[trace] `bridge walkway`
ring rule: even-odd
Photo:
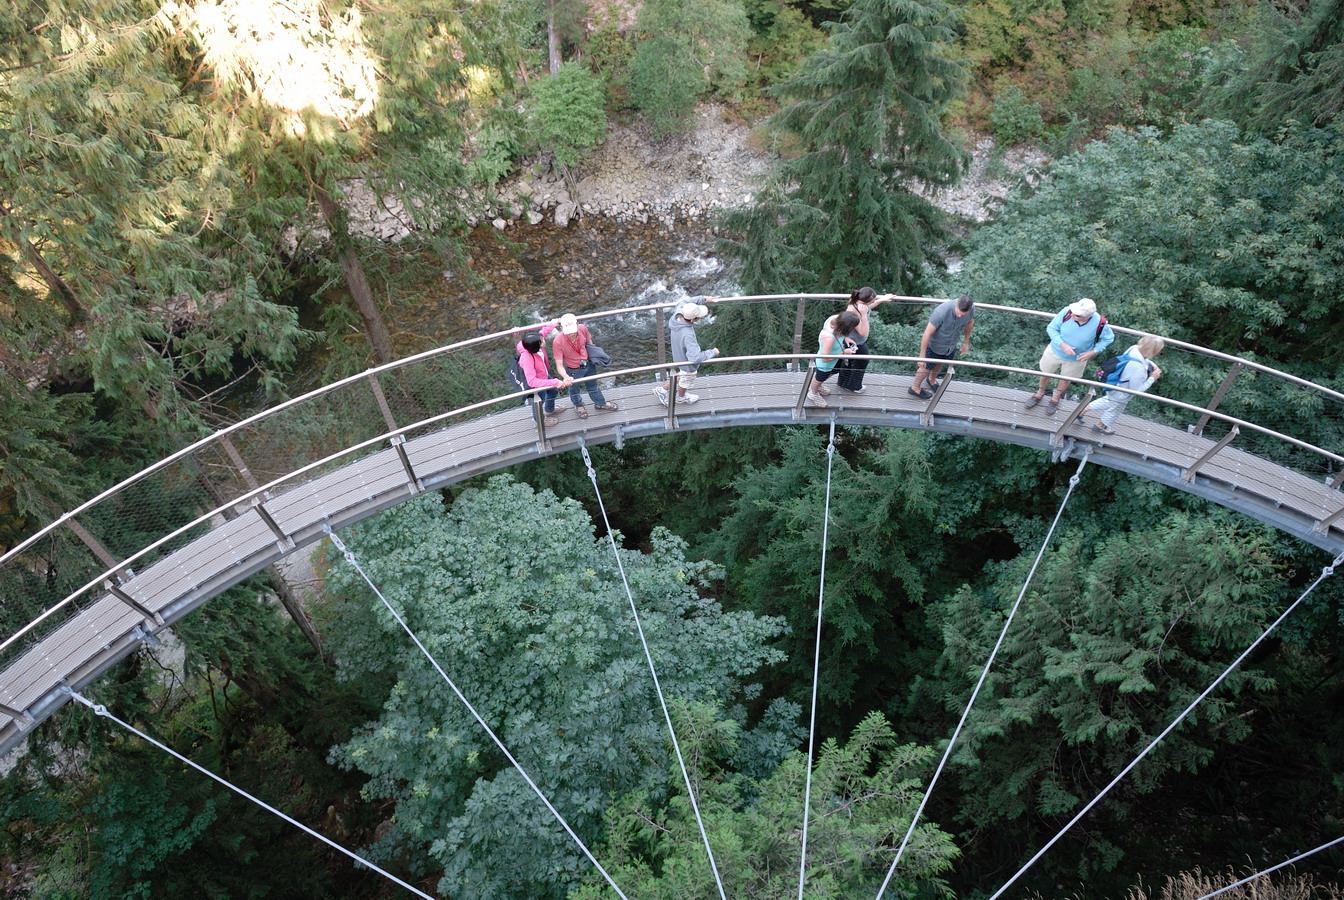
[[[870,371],[863,395],[834,390],[828,407],[797,409],[805,374],[785,371],[782,362],[777,371],[701,375],[696,385],[699,403],[679,406],[673,423],[646,381],[608,389],[619,411],[592,411],[586,421],[576,417],[566,396],[558,398],[559,424],[548,429],[544,445],[529,410],[520,405],[484,417],[412,430],[398,453],[397,442],[239,510],[232,519],[216,518],[211,528],[181,548],[102,591],[0,673],[0,754],[14,747],[34,725],[54,713],[68,698],[62,686],[80,689],[165,627],[244,578],[321,539],[324,524],[338,529],[421,493],[528,460],[577,448],[580,438],[591,445],[679,431],[738,426],[827,423],[926,430],[990,439],[1050,451],[1059,459],[1090,453],[1092,461],[1203,496],[1271,524],[1335,554],[1344,548],[1344,517],[1339,515],[1342,494],[1327,484],[1215,440],[1129,414],[1119,419],[1115,436],[1103,436],[1075,422],[1058,434],[1074,405],[1066,401],[1056,417],[1023,407],[1027,389],[951,379],[933,402],[908,395],[909,376]],[[1146,405],[1141,398],[1129,407],[1139,412]]]

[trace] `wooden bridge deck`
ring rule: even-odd
[[[1186,480],[1186,469],[1214,446],[1215,441],[1132,415],[1121,416],[1114,437],[1105,437],[1075,423],[1057,448],[1049,443],[1072,407],[1067,401],[1057,416],[1046,416],[1043,407],[1024,409],[1025,390],[967,382],[950,382],[927,425],[920,418],[928,404],[908,394],[909,376],[871,372],[861,396],[835,390],[826,409],[806,408],[800,420],[793,417],[803,375],[782,372],[702,375],[695,387],[701,402],[678,407],[677,430],[798,423],[826,424],[833,413],[840,424],[911,428],[961,434],[1054,451],[1058,459],[1090,452],[1092,461],[1195,493],[1273,525],[1336,555],[1344,546],[1344,516],[1321,528],[1344,504],[1344,492],[1229,445]],[[258,511],[249,508],[123,582],[119,589],[163,621],[149,620],[109,592],[102,592],[0,673],[0,703],[21,716],[0,715],[0,754],[14,747],[32,727],[66,702],[62,685],[80,689],[141,644],[146,634],[171,624],[231,585],[321,538],[324,523],[338,529],[418,494],[395,449],[388,447],[282,492],[265,502],[265,509],[289,540],[281,541]],[[573,414],[567,396],[557,399],[560,424],[548,430],[548,447],[540,447],[530,413],[521,406],[426,433],[405,442],[406,455],[420,484],[429,490],[530,459],[577,448],[580,436],[591,445],[668,432],[666,413],[646,382],[613,388],[606,395],[621,405],[614,413],[591,410],[586,422]],[[1129,408],[1141,413],[1146,403],[1139,397]]]

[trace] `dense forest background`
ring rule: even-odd
[[[1087,294],[1115,321],[1266,362],[1344,391],[1344,2],[1209,0],[651,0],[629,5],[572,0],[321,2],[312,0],[0,2],[0,546],[11,547],[68,508],[237,415],[216,402],[221,387],[246,377],[269,399],[285,397],[298,357],[320,345],[328,378],[415,350],[390,325],[425,273],[460,268],[470,211],[522,167],[550,167],[574,179],[611,119],[643,121],[661,140],[678,141],[700,101],[725,103],[777,155],[753,202],[718,222],[744,292],[883,290],[978,297],[1051,311]],[[171,668],[145,650],[97,684],[97,699],[196,760],[431,892],[454,898],[597,898],[609,890],[340,559],[328,553],[311,636],[284,616],[272,575],[233,588],[174,629],[184,660]],[[892,886],[904,897],[988,897],[1330,562],[1318,551],[1204,501],[1108,470],[1091,469],[1046,553],[998,664]],[[401,506],[350,531],[349,545],[445,659],[474,661],[466,689],[633,897],[717,895],[625,614],[625,595],[580,460],[561,457]],[[935,435],[851,429],[834,459],[833,522],[813,791],[821,799],[808,897],[871,897],[1073,473],[1029,450]],[[805,428],[667,436],[593,451],[627,571],[656,623],[653,640],[713,845],[735,898],[793,895],[824,482],[825,435]],[[1344,585],[1328,578],[1298,615],[1022,881],[1020,896],[1199,897],[1229,868],[1263,867],[1340,836],[1344,788]],[[402,897],[400,890],[73,705],[46,723],[0,784],[0,881],[8,897]],[[951,220],[929,202],[927,189],[957,182],[977,134],[1044,149],[1053,162],[982,225]],[[419,227],[395,248],[357,236],[341,200],[354,182],[402,202]],[[62,584],[55,555],[25,583],[4,583],[6,634],[24,624]],[[1280,879],[1284,896],[1337,896],[1338,850]],[[1344,447],[1339,424],[1246,386],[1241,401],[1309,422],[1317,446]],[[913,353],[923,321],[880,312],[874,352]],[[753,306],[732,333],[786,333],[793,325]]]

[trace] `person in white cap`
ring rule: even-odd
[[[613,410],[618,408],[615,403],[607,401],[596,378],[580,383],[573,383],[578,379],[588,378],[597,374],[597,367],[591,360],[588,348],[592,341],[588,327],[578,322],[574,314],[566,313],[557,320],[543,327],[541,332],[544,337],[553,331],[552,356],[559,378],[569,380],[569,394],[577,415],[582,419],[589,418],[583,399],[583,392],[585,388],[597,410]]]
[[[681,363],[677,384],[677,402],[688,404],[698,402],[699,396],[689,391],[695,381],[698,364],[720,355],[717,347],[706,350],[701,350],[695,330],[699,321],[709,314],[707,307],[696,300],[702,299],[707,303],[716,301],[718,297],[703,297],[690,300],[681,304],[668,320],[673,361]],[[669,399],[670,379],[654,386],[654,393],[663,405],[667,405]]]
[[[1047,326],[1050,342],[1043,352],[1038,367],[1043,374],[1036,391],[1025,403],[1027,409],[1033,408],[1044,400],[1051,374],[1060,375],[1054,392],[1049,398],[1046,414],[1053,415],[1058,411],[1059,403],[1070,382],[1066,379],[1082,377],[1088,361],[1096,357],[1114,341],[1115,334],[1104,317],[1098,314],[1095,301],[1089,298],[1082,298],[1058,312]]]

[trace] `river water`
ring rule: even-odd
[[[600,217],[591,217],[564,228],[547,225],[514,227],[500,237],[488,226],[471,234],[469,274],[445,271],[434,285],[425,285],[424,301],[409,309],[391,311],[397,330],[416,336],[415,346],[398,347],[399,352],[412,352],[533,321],[544,322],[569,311],[576,314],[659,303],[673,303],[688,296],[735,293],[737,289],[714,248],[715,237],[708,225],[698,221],[682,223],[670,231],[657,224],[623,223]],[[652,347],[651,316],[605,318],[594,340],[635,347],[647,340]]]
[[[468,235],[466,266],[438,271],[416,286],[398,285],[404,299],[385,306],[384,315],[399,358],[483,334],[556,318],[566,312],[579,313],[675,302],[693,295],[732,295],[739,291],[723,261],[715,254],[715,233],[705,220],[678,221],[671,230],[657,223],[624,222],[592,215],[562,228],[550,224],[513,226],[502,233],[485,224]],[[644,363],[654,360],[656,337],[653,315],[607,317],[593,330],[596,344],[618,346]],[[331,348],[318,346],[305,353],[286,382],[292,397],[314,389],[329,377],[326,362]],[[254,380],[246,380],[230,392],[225,404],[237,415],[245,415],[267,404]],[[617,365],[637,365],[635,359],[620,359]],[[302,318],[317,318],[311,308]]]

